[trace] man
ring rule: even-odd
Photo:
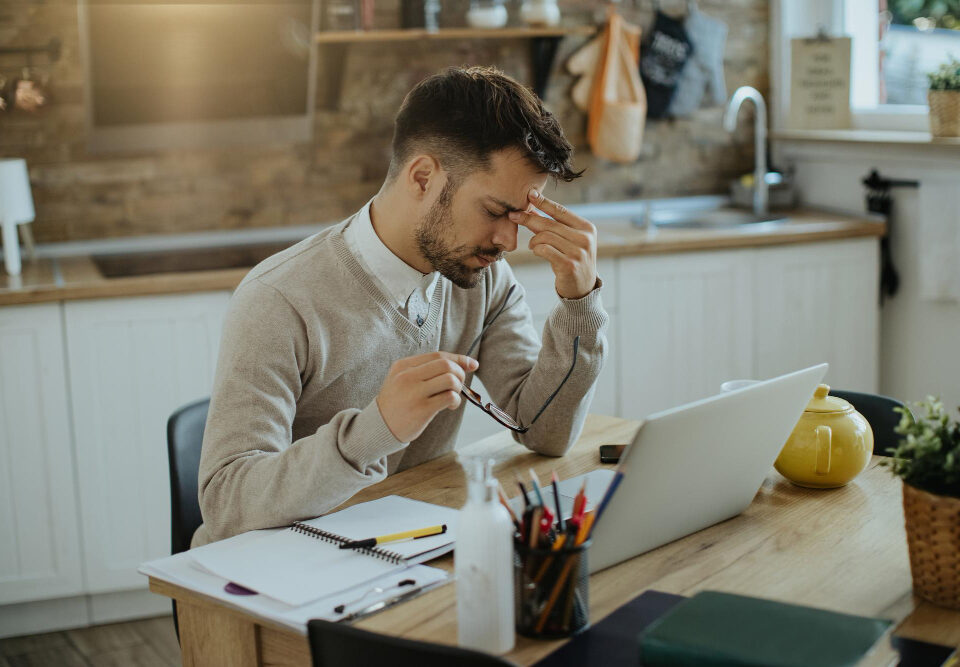
[[[279,526],[332,511],[362,488],[452,450],[464,409],[484,409],[466,404],[462,391],[476,373],[492,393],[491,417],[513,429],[516,439],[536,453],[562,456],[578,437],[604,357],[607,315],[602,307],[596,265],[596,229],[541,194],[549,177],[570,181],[580,175],[569,166],[572,148],[556,121],[531,92],[492,68],[451,68],[420,83],[407,95],[397,116],[390,169],[380,192],[357,214],[264,261],[250,272],[233,296],[225,324],[200,463],[199,493],[204,523],[194,536],[193,547],[252,529]],[[552,266],[559,302],[544,326],[542,348],[521,289],[501,255],[516,248],[519,224],[533,232],[529,248]]]

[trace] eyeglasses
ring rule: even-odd
[[[526,433],[550,404],[570,377],[575,368],[578,354],[580,336],[575,336],[573,343],[573,360],[570,368],[558,387],[547,399],[526,427],[522,425],[503,410],[492,402],[485,402],[481,395],[471,388],[465,385],[461,387],[461,394],[471,403],[485,412],[501,425],[517,433]],[[502,306],[493,317],[483,328],[471,345],[467,353],[468,357],[479,342],[484,333],[507,307],[510,297],[517,286],[513,285],[508,291]]]

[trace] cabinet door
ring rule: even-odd
[[[73,467],[74,463],[69,425],[62,319],[60,304],[0,307],[0,605],[81,593],[82,583]]]
[[[751,373],[751,302],[749,284],[749,255],[744,251],[700,252],[671,255],[621,258],[618,285],[619,290],[620,412],[624,418],[641,418],[651,413],[718,393],[720,385],[725,380],[748,377]]]
[[[825,381],[838,388],[875,393],[878,385],[878,242],[874,239],[800,245],[757,251],[754,266],[753,286],[755,303],[756,359],[755,378],[767,378],[825,361],[831,365]]]
[[[144,578],[135,572],[141,562],[170,553],[170,507],[166,425],[169,415],[185,403],[210,395],[223,316],[229,299],[227,292],[74,302],[65,305],[72,408],[76,436],[85,568],[90,593],[144,587]]]

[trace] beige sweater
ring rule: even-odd
[[[457,410],[439,412],[420,437],[408,444],[397,441],[383,421],[375,399],[391,364],[398,359],[438,350],[464,353],[503,303],[509,289],[516,282],[508,263],[494,263],[476,288],[464,290],[441,278],[422,328],[405,318],[380,290],[345,243],[343,231],[353,218],[319,233],[262,262],[249,273],[233,295],[224,326],[199,471],[199,497],[204,523],[193,536],[194,547],[253,529],[281,526],[327,513],[361,490],[393,473],[420,464],[452,450],[464,410],[478,410],[464,401]],[[515,437],[531,450],[553,456],[563,455],[580,434],[596,378],[604,363],[606,317],[598,288],[579,300],[559,300],[544,326],[542,347],[520,287],[471,354],[480,361],[477,372],[495,403],[526,425],[570,369],[574,337],[581,336],[575,371],[537,422],[526,433]]]

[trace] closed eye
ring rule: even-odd
[[[489,218],[493,219],[497,219],[506,215],[506,211],[500,212],[494,212],[487,208],[484,208],[484,211]]]

